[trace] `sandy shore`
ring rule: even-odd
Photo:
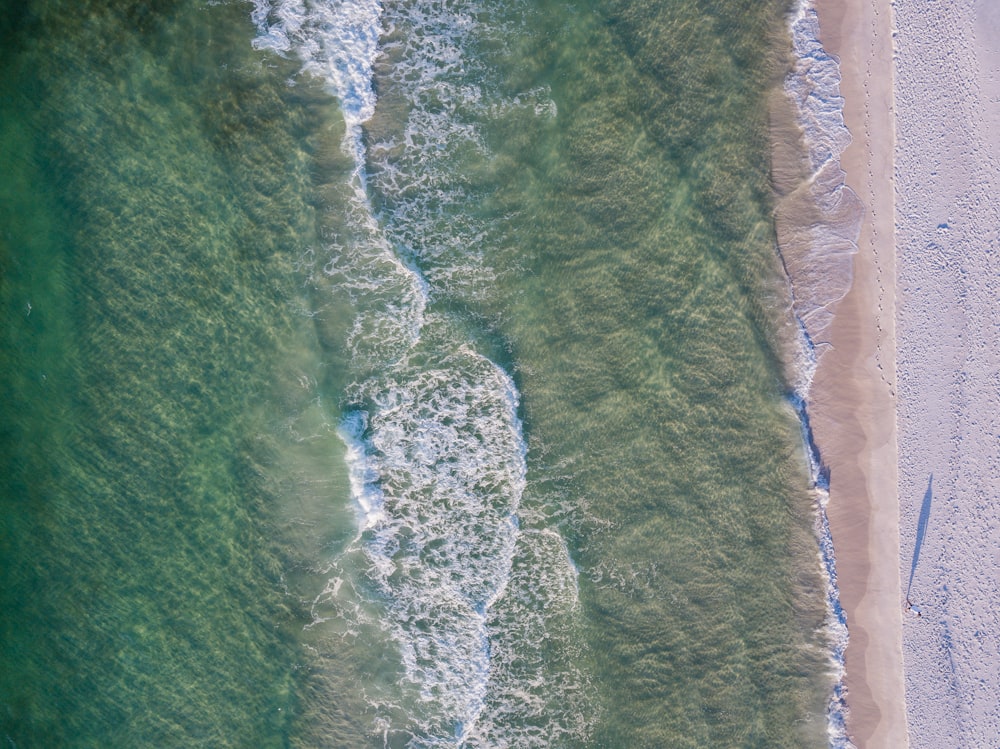
[[[840,59],[844,120],[853,140],[840,158],[847,184],[865,205],[857,251],[853,259],[853,285],[839,304],[828,334],[830,348],[822,355],[812,388],[810,408],[818,447],[830,473],[829,521],[835,549],[842,606],[847,614],[850,641],[845,655],[848,735],[857,747],[906,747],[907,737],[902,661],[895,419],[895,280],[893,181],[894,126],[893,119],[892,22],[888,0],[830,0],[817,3],[823,47]]]
[[[903,671],[896,421],[895,352],[894,151],[892,25],[889,0],[821,0],[815,4],[819,27],[807,8],[797,14],[792,35],[797,67],[792,79],[808,83],[785,85],[795,110],[794,130],[804,133],[797,153],[788,144],[796,139],[779,107],[772,107],[774,181],[779,198],[776,214],[779,248],[792,283],[795,311],[808,333],[819,362],[807,398],[813,435],[830,477],[828,515],[835,554],[841,605],[847,616],[849,642],[844,655],[848,737],[858,747],[906,747],[907,730]]]
[[[990,0],[961,4],[895,0],[818,0],[821,47],[839,58],[844,121],[853,139],[839,158],[846,186],[864,206],[850,291],[840,300],[839,274],[831,274],[834,303],[824,307],[810,329],[820,360],[808,403],[816,441],[830,473],[829,519],[836,552],[841,602],[848,617],[849,645],[846,652],[847,732],[857,747],[1000,747],[1000,444],[1000,127],[1000,5]]]
[[[913,0],[896,0],[896,164],[899,495],[901,537],[899,566],[904,592],[914,606],[904,616],[903,647],[911,747],[1000,747],[1000,298],[1000,210],[1000,153],[1000,5],[993,0],[942,4]]]

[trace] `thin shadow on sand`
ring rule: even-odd
[[[929,477],[928,485],[924,496],[918,521],[916,537],[913,555],[911,565],[911,569],[906,594],[906,600],[909,601],[914,576],[917,566],[929,519],[933,494],[932,492],[933,472]]]

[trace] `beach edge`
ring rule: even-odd
[[[846,613],[850,638],[844,658],[848,737],[860,749],[908,746],[902,650],[902,612],[899,570],[899,513],[897,490],[895,331],[894,147],[892,8],[887,0],[818,0],[816,4],[823,47],[839,59],[845,122],[853,141],[840,157],[847,184],[861,200],[864,210],[850,291],[838,305],[810,393],[809,408],[819,450],[830,475],[829,519],[836,556],[841,603]]]

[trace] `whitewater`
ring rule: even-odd
[[[510,376],[475,348],[447,313],[433,311],[435,299],[483,294],[492,278],[479,247],[489,230],[462,210],[473,197],[454,187],[434,163],[439,152],[466,148],[483,153],[485,147],[475,125],[457,116],[463,108],[526,106],[521,100],[487,104],[478,88],[452,81],[472,63],[463,55],[463,40],[484,10],[475,3],[398,7],[391,18],[378,2],[261,2],[255,4],[256,48],[299,56],[305,73],[321,77],[342,107],[346,130],[341,148],[353,159],[348,235],[326,246],[323,273],[350,296],[356,313],[348,341],[356,380],[350,387],[341,428],[359,532],[345,559],[360,548],[366,561],[359,577],[344,589],[349,573],[334,559],[331,582],[314,604],[314,611],[337,606],[332,597],[359,590],[377,610],[377,627],[392,638],[402,671],[396,695],[371,699],[373,732],[406,737],[408,747],[517,745],[544,746],[562,733],[585,736],[588,723],[572,698],[553,711],[553,695],[578,689],[579,673],[567,673],[558,684],[536,672],[534,689],[519,670],[538,657],[528,637],[545,636],[546,621],[577,607],[576,573],[560,534],[546,527],[522,528],[519,513],[526,486],[526,446],[518,413],[519,394]],[[407,98],[408,112],[402,131],[385,141],[366,140],[362,127],[376,113],[372,71],[380,54],[398,58],[391,79]],[[525,97],[541,116],[550,115],[552,103],[538,100],[545,92],[529,92]],[[392,210],[375,210],[369,191],[373,184]],[[408,41],[393,40],[394,29],[406,26]],[[553,694],[540,697],[539,686]]]

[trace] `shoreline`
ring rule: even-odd
[[[895,309],[893,45],[890,7],[887,0],[805,1],[794,12],[791,25],[795,67],[780,96],[772,104],[772,152],[779,252],[790,282],[792,308],[813,361],[813,372],[800,360],[798,376],[819,460],[817,528],[828,585],[828,627],[836,682],[828,717],[831,746],[907,747],[905,696],[903,677],[897,485],[895,385]],[[842,616],[847,615],[847,644],[844,650]]]
[[[864,204],[850,290],[838,305],[828,333],[829,348],[820,360],[808,401],[819,449],[830,472],[829,522],[836,555],[841,602],[847,617],[849,638],[845,655],[846,725],[848,737],[859,748],[908,746],[902,655],[902,619],[899,572],[899,512],[897,500],[897,473],[895,355],[894,131],[891,6],[884,0],[819,0],[816,4],[823,47],[840,61],[844,121],[853,139],[840,157],[846,184]]]

